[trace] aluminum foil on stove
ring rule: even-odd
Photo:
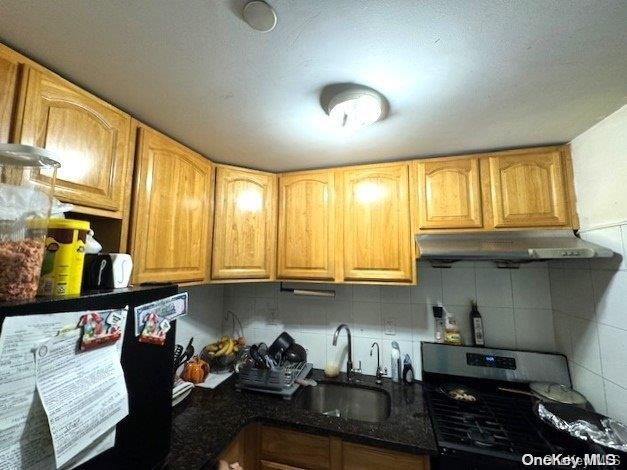
[[[627,427],[621,423],[608,417],[604,417],[599,420],[600,426],[582,419],[571,422],[569,422],[549,411],[542,403],[538,403],[537,408],[538,414],[542,420],[559,430],[567,432],[574,437],[586,441],[590,440],[605,447],[625,452],[627,452]]]

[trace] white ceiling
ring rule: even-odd
[[[551,143],[566,142],[627,102],[627,0],[520,0],[516,1],[474,0],[271,0],[279,19],[274,31],[264,34],[250,29],[239,17],[244,0],[46,1],[0,0],[0,39],[214,160],[265,169],[284,170]],[[387,119],[349,135],[331,126],[319,103],[319,93],[326,84],[351,81],[375,88],[386,96],[392,109]]]

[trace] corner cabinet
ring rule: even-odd
[[[278,262],[277,277],[284,279],[324,280],[331,281],[335,280],[335,199],[335,170],[316,171],[285,174],[279,176]]]
[[[182,282],[205,281],[209,280],[211,222],[212,212],[212,165],[210,161],[161,134],[144,126],[140,126],[137,147],[134,199],[131,229],[131,252],[134,260],[133,279],[135,283],[154,282]]]
[[[413,258],[409,186],[409,164],[383,164],[340,170],[342,189],[341,217],[343,223],[341,240],[343,255],[343,278],[347,281],[376,281],[409,282],[413,280],[415,263]]]
[[[22,92],[23,98],[16,125],[16,140],[21,143],[45,148],[53,152],[61,164],[57,174],[55,194],[59,199],[79,205],[122,213],[130,182],[132,167],[130,144],[131,120],[130,116],[55,75],[26,66]],[[43,172],[37,177],[41,181],[47,181],[51,175]]]
[[[215,205],[211,278],[215,280],[257,279],[266,280],[273,279],[275,275],[276,223],[276,175],[268,173],[221,165],[216,166],[215,192]]]
[[[479,158],[464,158],[460,159],[437,159],[420,161],[416,162],[418,185],[418,213],[419,229],[474,228],[479,228],[483,227],[479,162]]]
[[[483,179],[489,179],[493,223],[495,228],[501,228],[566,226],[570,223],[567,186],[565,182],[565,166],[560,149],[530,149],[526,151],[514,152],[506,152],[483,157],[482,164]]]

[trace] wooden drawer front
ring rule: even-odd
[[[372,447],[344,442],[342,449],[342,470],[426,470],[429,468],[427,458],[419,456]]]
[[[260,470],[301,470],[301,468],[288,465],[264,460],[260,460]]]
[[[81,205],[115,211],[122,211],[127,179],[127,168],[129,160],[130,116],[118,110],[59,78],[34,69],[28,69],[25,101],[19,135],[20,143],[46,148],[54,153],[61,166],[57,172],[55,193],[60,199]],[[47,181],[51,175],[43,172],[37,181]]]
[[[262,459],[279,462],[307,469],[325,469],[330,467],[330,448],[329,439],[325,437],[305,434],[293,431],[268,427],[263,427],[262,432],[260,453]]]

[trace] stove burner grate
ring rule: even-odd
[[[482,393],[480,402],[473,405],[455,402],[437,391],[430,390],[427,395],[436,434],[439,444],[443,442],[476,451],[487,452],[508,458],[513,460],[526,453],[537,455],[543,455],[551,452],[551,447],[537,430],[532,412],[531,401],[524,397],[512,397],[500,394]]]

